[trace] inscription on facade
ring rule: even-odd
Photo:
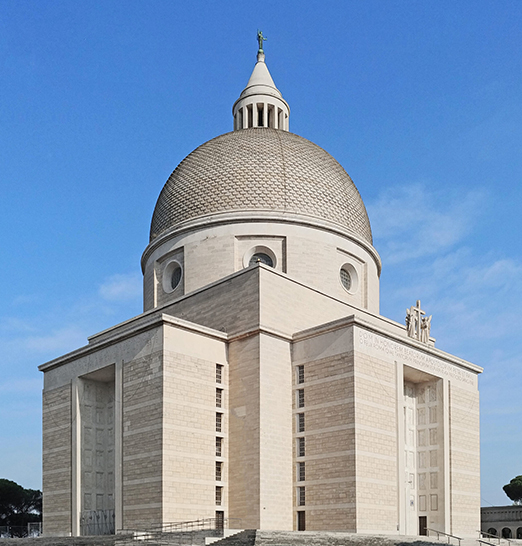
[[[398,343],[392,340],[381,337],[369,332],[360,330],[358,335],[359,345],[374,349],[405,364],[414,366],[419,369],[440,377],[447,377],[473,386],[475,382],[475,376],[474,374],[456,366],[445,362],[425,353]]]

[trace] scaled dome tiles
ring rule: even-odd
[[[309,141],[289,132],[266,128],[252,128],[227,133],[203,144],[185,158],[168,179],[157,201],[152,220],[150,237],[151,241],[166,231],[187,221],[217,213],[260,211],[281,214],[290,213],[329,221],[341,226],[371,244],[372,236],[368,215],[359,193],[350,177],[336,160],[323,149]]]

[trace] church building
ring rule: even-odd
[[[166,523],[215,518],[218,525],[244,529],[344,531],[402,535],[426,534],[428,528],[460,536],[473,536],[480,527],[479,428],[478,366],[439,350],[430,334],[431,319],[418,302],[409,308],[405,325],[379,315],[379,279],[382,261],[373,245],[369,218],[357,188],[342,166],[323,149],[289,130],[290,107],[274,83],[265,62],[262,37],[251,78],[233,106],[233,130],[201,145],[179,164],[162,189],[152,217],[150,241],[142,256],[144,313],[90,337],[87,345],[40,366],[44,376],[43,407],[43,452],[44,534],[75,535],[145,528]]]

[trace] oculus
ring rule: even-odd
[[[345,268],[341,268],[340,273],[340,277],[341,283],[346,290],[350,291],[352,284],[352,279],[350,273]]]
[[[163,281],[162,283],[164,292],[168,293],[172,292],[177,289],[180,285],[182,278],[183,274],[183,270],[180,263],[174,260],[169,262],[168,262],[164,269],[163,274]]]
[[[340,268],[339,278],[340,282],[343,287],[348,293],[353,294],[357,291],[358,285],[358,277],[357,272],[355,268],[352,264],[346,263]]]

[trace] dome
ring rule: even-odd
[[[314,218],[333,223],[371,244],[372,238],[370,223],[362,198],[350,177],[337,161],[323,149],[309,141],[290,132],[264,127],[257,127],[228,133],[204,143],[185,158],[170,176],[159,196],[152,218],[150,240],[187,221],[219,213],[243,212],[257,212],[306,216],[308,220]]]

